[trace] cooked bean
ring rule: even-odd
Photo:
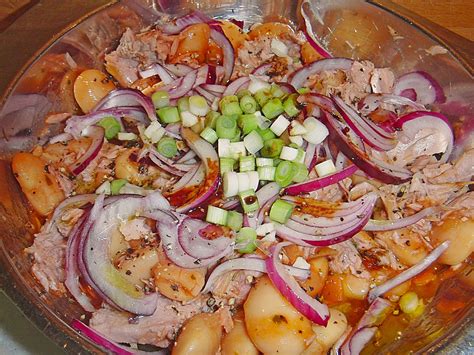
[[[369,282],[367,279],[359,278],[351,274],[344,275],[342,282],[343,290],[344,294],[347,298],[363,300],[366,296],[369,290]]]
[[[307,342],[313,334],[310,321],[299,313],[279,292],[272,284],[268,277],[264,276],[258,280],[257,284],[252,288],[244,305],[245,321],[247,331],[252,341],[259,350],[266,354],[300,354],[306,347]]]
[[[439,259],[440,262],[449,265],[455,265],[460,263],[467,259],[474,250],[474,220],[465,218],[458,216],[452,215],[433,228],[431,234],[431,238],[435,243],[439,244],[446,240],[450,240],[450,244],[448,248]]]
[[[325,351],[329,350],[344,333],[346,331],[348,324],[346,317],[343,313],[335,309],[330,309],[330,318],[327,327],[317,325],[313,325],[313,330],[315,334],[315,338],[318,343],[320,343]]]
[[[218,314],[199,313],[186,322],[182,328],[177,340],[172,350],[172,355],[213,355],[217,353],[219,349],[222,333],[222,328]]]
[[[114,83],[109,79],[105,73],[95,69],[89,69],[82,72],[76,79],[74,83],[74,96],[76,100],[83,112],[87,113],[91,111],[101,99],[107,95],[111,91],[115,89]]]
[[[247,332],[244,321],[243,319],[234,319],[234,326],[230,332],[224,336],[222,342],[221,347],[221,351],[222,355],[255,355],[260,354],[258,350],[252,342]]]
[[[22,190],[35,211],[44,216],[52,212],[57,205],[65,198],[64,194],[54,176],[48,171],[46,163],[40,158],[30,153],[18,153],[13,156],[12,163],[12,168],[16,178],[20,185]]]

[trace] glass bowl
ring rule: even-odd
[[[40,221],[33,219],[10,168],[9,157],[18,150],[27,150],[56,133],[57,127],[44,125],[43,118],[47,113],[71,108],[70,103],[59,100],[57,92],[61,84],[59,74],[49,71],[43,76],[37,74],[48,67],[55,55],[67,52],[79,64],[89,67],[100,67],[104,53],[112,49],[127,26],[137,30],[156,21],[164,14],[182,14],[193,7],[217,17],[242,19],[248,23],[279,20],[297,26],[301,20],[297,14],[298,2],[290,0],[224,0],[220,1],[174,0],[132,0],[117,2],[104,1],[86,2],[73,0],[64,2],[52,1],[40,1],[37,8],[32,8],[0,34],[0,41],[3,53],[1,63],[3,78],[0,89],[5,91],[0,108],[0,175],[1,179],[0,190],[0,285],[17,306],[48,336],[70,353],[99,353],[104,351],[76,332],[69,326],[72,319],[80,317],[84,312],[70,297],[45,292],[30,271],[32,263],[24,249],[32,244],[32,232]],[[314,0],[317,15],[312,26],[318,36],[335,55],[372,60],[377,67],[390,67],[398,74],[418,69],[431,73],[444,87],[448,101],[437,108],[451,119],[455,128],[456,148],[454,155],[474,145],[471,132],[474,125],[473,48],[472,43],[406,12],[387,1],[366,2],[357,0]],[[471,295],[473,286],[458,278],[444,283],[423,317],[409,326],[396,341],[379,349],[379,353],[435,352],[472,353],[472,340],[473,298],[465,307],[448,315],[439,313],[435,306],[437,301],[453,292],[461,292]],[[51,40],[35,53],[47,40]],[[12,79],[10,85],[6,85],[7,80]],[[23,49],[17,49],[20,42]]]

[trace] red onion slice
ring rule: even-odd
[[[450,241],[445,241],[437,247],[425,258],[417,264],[405,270],[401,273],[396,276],[383,284],[378,286],[374,288],[370,291],[368,297],[370,303],[377,298],[395,287],[412,278],[416,276],[433,264],[443,253],[449,246]]]
[[[156,210],[154,211],[146,212],[144,215],[157,221],[157,229],[162,241],[163,249],[169,259],[178,266],[185,268],[197,268],[206,267],[214,264],[219,260],[232,252],[232,247],[231,245],[222,251],[215,252],[213,256],[208,258],[202,259],[196,258],[188,254],[183,248],[179,242],[179,229],[180,225],[187,216],[165,211]]]
[[[425,110],[424,106],[406,97],[390,94],[369,94],[358,103],[358,109],[363,115],[367,115],[379,108],[382,103],[398,106],[404,106],[412,108],[416,110]]]
[[[396,80],[393,90],[394,95],[406,96],[407,90],[413,90],[416,94],[416,102],[417,102],[423,105],[430,105],[436,103],[445,103],[446,98],[443,90],[437,81],[429,74],[423,71],[416,71],[402,75],[397,81]]]
[[[116,343],[109,340],[104,336],[83,323],[77,319],[73,319],[71,326],[72,328],[81,333],[92,342],[105,349],[112,352],[113,354],[122,355],[133,355],[134,353],[121,346]]]
[[[347,136],[342,131],[337,120],[332,115],[322,111],[321,114],[321,119],[325,122],[330,134],[330,136],[337,146],[343,153],[350,160],[359,168],[372,177],[382,182],[389,184],[399,184],[410,180],[412,173],[407,169],[397,167],[368,156],[365,152],[361,151],[354,143],[350,142]]]
[[[332,98],[339,113],[344,120],[354,132],[356,132],[364,141],[366,143],[377,150],[383,150],[385,151],[393,149],[397,143],[395,134],[389,133],[382,128],[378,126],[373,122],[360,116],[353,108],[348,105],[339,97],[333,97]]]
[[[206,233],[206,229],[211,227],[214,230],[220,230],[219,226],[212,225],[204,221],[184,216],[184,217],[178,228],[178,239],[181,246],[186,253],[197,259],[205,259],[213,257],[227,249],[233,241],[233,240],[224,236],[218,237],[211,239],[206,238],[202,235]]]
[[[250,78],[248,77],[241,77],[234,80],[234,81],[230,83],[222,94],[222,96],[226,96],[233,95],[239,91],[240,90],[245,88],[250,82]]]
[[[312,192],[334,184],[340,181],[353,175],[359,168],[355,165],[352,164],[347,167],[335,173],[325,176],[311,179],[301,183],[295,184],[288,186],[283,193],[291,196],[303,194]]]
[[[228,38],[225,35],[220,25],[216,24],[209,24],[211,29],[210,36],[213,41],[223,50],[223,60],[224,76],[221,82],[223,83],[227,83],[231,77],[233,72],[235,60],[234,50],[232,45]]]
[[[300,11],[305,23],[306,31],[304,32],[307,39],[311,45],[316,51],[319,54],[324,58],[331,58],[332,56],[324,47],[321,43],[316,37],[313,32],[312,29],[311,21],[307,12],[305,9],[305,5],[307,5],[306,7],[313,12],[311,3],[307,0],[302,2]]]
[[[251,73],[252,74],[258,76],[262,76],[267,74],[268,70],[272,68],[273,64],[271,63],[264,63],[254,69]]]
[[[187,128],[182,128],[182,136],[187,144],[198,156],[204,165],[206,173],[206,179],[203,184],[199,188],[199,190],[194,198],[176,209],[176,212],[183,213],[193,208],[201,205],[217,190],[219,183],[219,169],[218,156],[213,146],[209,143],[201,138],[191,130]]]
[[[365,231],[388,231],[395,230],[403,228],[410,226],[427,217],[439,211],[439,207],[429,207],[418,212],[408,217],[392,220],[370,220],[364,228]]]
[[[177,99],[182,97],[186,95],[194,86],[196,82],[197,78],[198,70],[193,70],[188,73],[184,76],[175,80],[167,85],[160,88],[160,90],[168,92],[170,99]]]
[[[368,342],[371,340],[377,330],[377,328],[384,320],[392,310],[392,305],[390,302],[380,298],[377,298],[371,305],[359,321],[357,325],[341,347],[340,352],[341,355],[355,355],[360,353]]]
[[[453,150],[454,144],[454,134],[453,129],[448,119],[444,115],[434,112],[420,111],[410,113],[399,118],[394,124],[394,128],[402,130],[403,135],[407,136],[410,140],[414,140],[417,133],[423,129],[436,129],[441,135],[446,144],[446,148],[444,152],[439,152],[444,154],[439,161],[439,163],[445,163],[449,158]]]
[[[317,159],[316,148],[317,147],[315,144],[309,143],[308,144],[305,150],[306,152],[304,163],[305,165],[308,169],[310,171],[312,170],[311,165],[316,156],[316,160]]]
[[[171,187],[168,194],[171,195],[177,193],[181,190],[187,189],[191,187],[199,188],[197,187],[203,183],[206,177],[204,165],[201,163],[196,165],[193,169],[188,172],[178,181]]]
[[[115,108],[125,106],[138,106],[143,108],[148,116],[149,119],[156,122],[157,118],[155,108],[150,98],[139,91],[134,89],[115,89],[107,95],[94,107],[93,112],[100,111],[111,108]]]
[[[97,126],[90,126],[85,129],[82,134],[86,137],[91,137],[92,141],[86,152],[73,164],[68,167],[71,173],[75,175],[79,175],[90,163],[99,153],[104,141],[105,133],[104,128]]]
[[[144,295],[136,290],[134,285],[126,281],[115,268],[110,260],[108,252],[111,236],[122,221],[134,216],[142,210],[143,202],[143,198],[122,198],[106,206],[99,212],[95,221],[89,231],[83,249],[83,259],[88,275],[97,288],[103,293],[116,305],[121,309],[136,314],[145,315],[149,315],[153,314],[156,308],[158,295],[156,293]]]
[[[283,247],[292,244],[287,242],[282,242],[270,248],[271,256],[265,260],[268,275],[273,284],[284,297],[303,315],[311,321],[323,326],[327,325],[329,318],[329,311],[328,307],[308,295],[299,285],[293,277],[285,269],[279,258],[280,251]]]
[[[315,93],[310,93],[302,95],[301,95],[297,98],[297,102],[303,105],[312,104],[316,105],[324,110],[333,114],[337,114],[338,112],[335,105],[334,104],[333,100],[327,96]]]
[[[170,83],[176,79],[176,77],[169,72],[166,68],[161,65],[157,63],[156,63],[143,70],[140,70],[139,73],[140,77],[144,79],[157,75],[161,78],[160,79],[165,85]]]
[[[95,194],[80,194],[82,195],[77,195],[67,198],[60,203],[55,209],[53,214],[45,226],[46,231],[51,231],[52,228],[57,226],[58,219],[65,213],[65,211],[71,208],[80,208],[90,203],[91,205],[98,196]]]
[[[341,70],[345,71],[350,69],[353,63],[353,60],[345,58],[329,58],[316,61],[304,66],[298,70],[293,73],[289,81],[289,82],[294,88],[298,89],[302,87],[308,78],[309,76],[320,73],[324,71]]]
[[[97,309],[92,304],[88,296],[81,291],[79,284],[79,279],[81,274],[77,264],[77,259],[80,254],[79,245],[82,232],[87,216],[87,215],[81,217],[71,231],[67,242],[65,262],[66,276],[65,285],[74,298],[81,306],[85,310],[89,312],[93,312]]]
[[[208,91],[214,94],[222,94],[225,90],[226,90],[227,86],[218,84],[205,84],[201,87]],[[218,95],[220,96],[222,95]]]
[[[209,104],[212,105],[212,102],[218,97],[220,97],[220,95],[218,96],[213,94],[206,90],[201,87],[196,87],[194,90],[200,95],[204,97]]]
[[[183,64],[165,64],[164,66],[168,71],[168,72],[177,77],[181,77],[184,76],[194,69],[187,65]]]
[[[238,258],[226,261],[217,266],[212,272],[207,279],[206,284],[201,292],[203,294],[207,293],[212,291],[212,288],[218,278],[224,274],[231,271],[240,270],[256,271],[257,272],[266,273],[267,269],[265,264],[265,260],[261,259],[257,257],[249,257],[245,258]],[[301,280],[307,279],[310,275],[310,271],[305,269],[298,268],[288,265],[284,265],[284,267],[288,273],[297,278]]]
[[[285,82],[276,82],[275,85],[276,83],[285,94],[293,94],[297,92],[295,88],[290,84]]]

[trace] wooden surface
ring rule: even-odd
[[[464,37],[474,41],[474,0],[391,0],[395,3],[419,15],[424,17],[437,24],[442,26]]]

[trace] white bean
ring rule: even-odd
[[[264,276],[258,280],[257,284],[252,288],[244,305],[245,321],[247,331],[252,341],[258,349],[265,354],[300,354],[306,347],[307,343],[313,334],[310,321],[299,313],[274,287],[268,277]]]
[[[222,328],[218,314],[199,313],[186,322],[182,328],[177,340],[172,350],[172,355],[213,355],[217,353],[219,349],[222,333]]]
[[[240,319],[234,319],[234,326],[230,332],[224,336],[222,342],[221,347],[221,351],[222,355],[258,355],[259,351],[252,342],[247,332],[245,325],[244,320]]]

